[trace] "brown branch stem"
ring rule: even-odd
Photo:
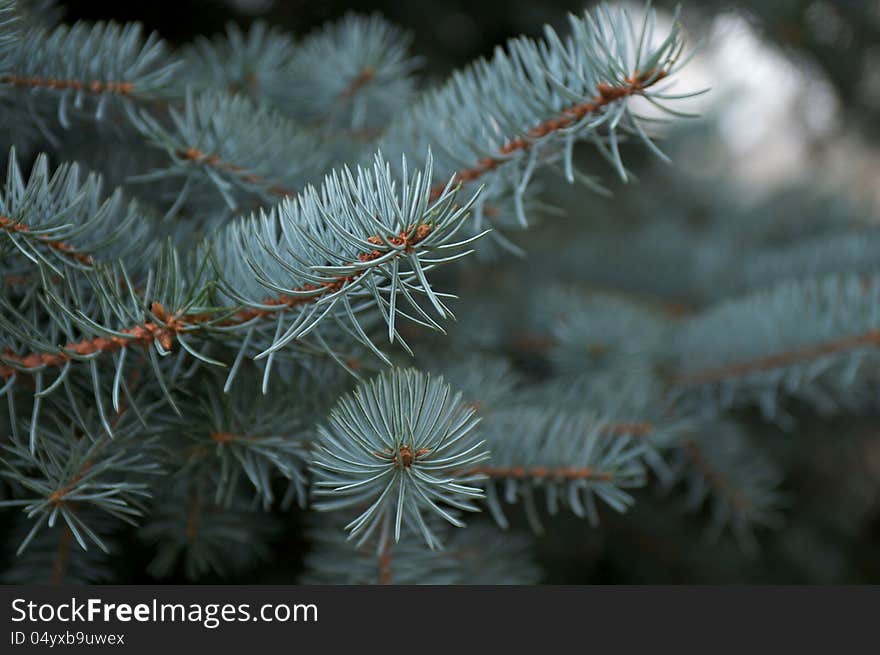
[[[43,244],[83,264],[91,266],[93,263],[91,256],[85,253],[79,252],[72,246],[66,242],[40,236],[39,239]],[[0,215],[0,229],[12,234],[19,233],[27,233],[31,231],[30,227],[24,223],[18,222],[9,217]]]
[[[341,100],[346,100],[352,97],[374,78],[375,74],[375,71],[372,67],[366,66],[361,71],[343,91],[339,94],[338,99]]]
[[[624,421],[605,426],[602,431],[617,436],[648,436],[652,434],[656,431],[656,426],[652,423],[640,421]]]
[[[135,90],[133,82],[101,81],[96,80],[88,82],[75,79],[44,78],[38,77],[23,77],[10,74],[0,76],[0,83],[11,84],[18,87],[60,90],[71,90],[83,91],[98,95],[107,93],[125,96],[132,96]]]
[[[185,526],[185,535],[188,542],[193,543],[198,536],[199,524],[199,520],[201,509],[201,491],[197,486],[192,496]]]
[[[242,167],[224,161],[216,155],[206,153],[196,148],[192,147],[176,149],[175,155],[182,160],[194,162],[206,165],[216,169],[236,175],[245,182],[258,185],[267,186],[270,193],[281,197],[294,196],[296,192],[279,185],[271,185],[264,179],[252,173],[246,173]]]
[[[73,475],[68,483],[62,487],[52,492],[48,497],[51,503],[57,507],[63,503],[66,497],[93,466],[96,458],[94,456],[85,462],[79,470]],[[128,407],[127,401],[123,401],[120,406],[113,419],[111,425],[112,429],[116,427],[122,419]],[[104,433],[96,448],[96,454],[104,448],[112,437],[110,434]],[[140,377],[140,372],[135,368],[128,380],[129,386],[133,386]]]
[[[508,141],[499,149],[498,154],[480,159],[473,167],[460,170],[455,175],[453,183],[474,181],[506,162],[511,154],[518,151],[526,151],[532,148],[535,140],[568,127],[589,115],[597,112],[614,102],[640,93],[665,77],[667,72],[652,70],[642,73],[636,73],[625,80],[623,84],[615,85],[600,83],[597,87],[597,95],[590,101],[574,105],[562,111],[560,115],[550,119],[528,130],[526,137],[516,137]],[[446,187],[445,183],[436,185],[432,190],[432,198],[439,197]]]
[[[235,164],[224,161],[217,155],[206,153],[193,146],[180,148],[175,151],[175,155],[182,160],[196,162],[237,176],[244,181],[249,183],[268,187],[268,191],[276,196],[286,197],[296,195],[296,191],[277,185],[270,185],[266,180],[255,174],[245,172],[243,168]],[[376,71],[370,67],[365,67],[359,75],[355,77],[349,86],[340,93],[339,100],[347,100],[354,95],[374,77]]]
[[[3,353],[4,359],[26,369],[41,370],[46,367],[61,367],[73,359],[73,354],[83,356],[112,352],[134,345],[148,346],[157,340],[166,351],[172,348],[179,334],[187,328],[207,323],[211,320],[209,315],[181,315],[167,311],[159,302],[154,302],[150,309],[159,322],[150,321],[138,326],[115,330],[127,336],[100,337],[69,343],[58,353],[31,353],[21,356],[8,351]],[[309,296],[280,295],[261,302],[273,308],[243,308],[224,321],[223,325],[234,325],[273,315],[278,311],[282,311],[313,302],[325,295],[339,290],[365,273],[368,268],[348,276],[339,276],[320,285],[307,284],[295,291],[315,293]],[[398,236],[386,239],[391,245],[402,248],[399,252],[407,254],[412,252],[413,247],[426,238],[433,228],[427,224],[421,224],[400,232]],[[358,260],[363,263],[375,260],[388,253],[375,249],[359,255]],[[7,379],[19,372],[18,368],[5,364],[0,364],[0,379]],[[377,236],[371,236],[366,241],[377,246],[384,246],[383,240]]]
[[[726,379],[743,377],[752,373],[772,369],[864,347],[880,345],[880,330],[871,330],[861,334],[835,339],[799,348],[710,368],[678,373],[672,380],[675,385],[682,386],[698,385],[719,382]]]
[[[62,531],[59,537],[58,545],[52,568],[52,573],[49,584],[53,585],[59,585],[63,583],[68,567],[73,536],[69,526],[65,524],[61,528]]]
[[[393,573],[391,565],[391,539],[387,537],[378,558],[379,582],[380,585],[392,585]]]

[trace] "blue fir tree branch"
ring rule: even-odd
[[[558,376],[542,384],[526,387],[513,405],[537,410],[543,407],[552,407],[554,412],[561,416],[590,414],[601,417],[607,425],[604,431],[612,435],[629,435],[638,440],[641,451],[640,458],[656,479],[662,483],[668,483],[672,477],[668,461],[670,454],[682,447],[686,437],[693,429],[694,419],[689,412],[682,411],[670,396],[664,379],[651,367],[642,363],[636,366],[580,375]]]
[[[277,479],[285,479],[289,484],[288,503],[295,501],[303,508],[307,502],[309,447],[314,424],[325,408],[315,400],[319,394],[309,394],[289,383],[282,389],[276,388],[258,404],[253,403],[252,393],[260,384],[255,371],[247,371],[240,382],[224,393],[224,377],[210,371],[200,374],[200,385],[205,392],[194,400],[195,407],[185,416],[158,417],[154,422],[154,430],[162,436],[167,467],[189,477],[211,473],[216,483],[212,502],[219,506],[230,506],[234,499],[241,497],[242,486],[250,487],[265,511],[269,510],[276,501],[274,486]],[[299,382],[307,382],[307,378],[300,376]]]
[[[362,328],[360,314],[377,311],[386,322],[389,341],[405,343],[396,326],[401,317],[438,330],[441,325],[427,312],[431,310],[442,318],[451,316],[443,294],[434,291],[425,274],[438,265],[457,260],[471,251],[463,249],[475,238],[456,238],[474,198],[459,206],[454,189],[448,188],[438,199],[430,200],[431,158],[429,153],[425,171],[408,170],[404,160],[401,176],[393,176],[389,165],[377,154],[371,168],[335,171],[326,177],[320,190],[309,187],[297,198],[274,206],[272,210],[230,225],[210,243],[220,283],[221,300],[244,307],[233,318],[231,329],[248,331],[260,358],[268,357],[294,340],[301,340],[310,334],[320,340],[316,329],[320,323],[333,323],[387,361]]]
[[[358,316],[368,310],[377,311],[387,320],[389,340],[401,339],[395,325],[399,315],[439,329],[439,325],[417,301],[424,296],[441,317],[449,314],[441,295],[430,286],[425,273],[440,264],[456,260],[469,252],[460,250],[472,239],[454,239],[471,205],[457,206],[452,188],[437,201],[428,202],[430,171],[404,174],[399,188],[386,164],[377,156],[372,170],[344,171],[329,175],[320,193],[310,186],[303,195],[265,215],[232,224],[209,245],[220,285],[220,311],[208,299],[215,282],[195,257],[181,259],[174,249],[166,249],[140,293],[132,286],[123,266],[105,267],[73,279],[45,283],[45,309],[54,314],[53,332],[46,335],[41,327],[7,304],[10,317],[17,314],[19,321],[0,320],[0,328],[15,338],[10,351],[0,354],[0,380],[67,366],[73,361],[91,362],[102,353],[117,353],[134,345],[151,347],[162,357],[179,345],[196,358],[200,356],[187,341],[189,333],[246,333],[240,349],[254,343],[265,357],[311,333],[324,349],[332,352],[330,345],[314,330],[324,321],[346,326],[347,333],[384,358],[366,334]]]
[[[480,181],[491,190],[495,187],[485,179],[500,175],[498,188],[482,200],[512,194],[520,223],[526,224],[523,196],[537,167],[561,159],[566,178],[572,182],[577,176],[571,157],[575,141],[590,140],[624,180],[628,177],[618,148],[622,134],[631,134],[659,154],[627,101],[636,95],[667,112],[676,113],[665,104],[675,98],[664,93],[662,81],[672,78],[685,62],[680,27],[676,17],[668,34],[655,38],[655,16],[650,10],[637,34],[625,9],[603,5],[581,17],[570,16],[570,35],[563,39],[547,26],[544,39],[537,41],[523,37],[509,41],[506,50],[498,48],[491,60],[483,60],[453,75],[446,85],[426,93],[407,113],[403,114],[380,144],[386,152],[422,150],[427,143],[436,150],[438,175],[442,181],[454,174],[454,180],[465,183]]]
[[[771,460],[755,449],[742,429],[732,422],[707,422],[700,425],[675,453],[672,464],[673,474],[668,486],[681,482],[685,486],[685,505],[692,511],[700,511],[708,503],[711,517],[708,528],[711,536],[716,537],[725,529],[730,529],[743,549],[753,556],[758,548],[753,531],[757,528],[779,528],[782,522],[782,511],[788,504],[788,499],[780,489],[782,474]]]
[[[83,421],[64,424],[59,420],[42,426],[39,440],[30,444],[14,437],[2,447],[4,451],[0,459],[0,475],[12,480],[16,494],[12,499],[0,501],[0,507],[21,507],[30,522],[30,529],[21,542],[18,552],[23,552],[42,528],[53,528],[58,522],[66,525],[79,545],[85,550],[91,542],[103,550],[108,549],[100,534],[84,521],[88,511],[99,512],[131,524],[143,513],[145,499],[150,495],[147,477],[158,472],[157,463],[148,456],[152,444],[138,433],[139,423],[132,412],[120,411],[114,420],[114,439],[104,430],[93,411]]]
[[[5,584],[38,584],[49,585],[72,584],[91,584],[112,581],[114,576],[112,560],[120,555],[118,545],[102,536],[107,552],[94,548],[86,550],[79,547],[70,528],[62,523],[50,529],[41,530],[32,540],[25,551],[15,559],[15,565],[4,573],[2,579]],[[106,518],[91,511],[85,521],[103,536],[113,531]],[[26,519],[16,526],[13,538],[19,544],[32,526]]]
[[[191,195],[198,197],[198,184],[213,188],[231,209],[239,208],[243,197],[254,196],[264,201],[273,201],[296,193],[326,170],[329,161],[317,138],[300,129],[276,111],[253,105],[247,98],[210,91],[196,97],[188,91],[183,109],[169,108],[168,120],[160,120],[143,111],[137,124],[147,142],[166,151],[170,159],[168,166],[133,178],[142,182],[174,177],[183,179],[180,196],[174,203],[177,207]]]
[[[876,345],[880,339],[877,318],[880,283],[875,276],[850,274],[782,282],[774,287],[721,303],[688,321],[679,334],[677,350],[679,365],[672,381],[680,391],[694,401],[713,404],[720,408],[757,404],[767,417],[785,421],[786,415],[779,405],[779,397],[799,397],[826,411],[856,406],[865,401],[866,384],[875,379],[873,374]]]
[[[49,173],[48,158],[44,155],[38,156],[26,183],[13,150],[9,157],[5,186],[0,197],[0,253],[7,257],[16,251],[34,265],[41,265],[60,275],[62,267],[92,268],[96,261],[112,262],[118,259],[125,260],[133,272],[141,263],[150,261],[155,251],[155,221],[141,211],[135,202],[126,200],[118,189],[108,198],[103,196],[101,178],[93,173],[85,174],[77,164],[62,165],[53,173]]]
[[[650,358],[662,359],[661,353],[672,333],[674,324],[670,317],[654,308],[615,295],[598,293],[586,296],[563,290],[560,297],[543,296],[540,319],[549,323],[552,342],[549,357],[560,373],[585,373],[637,365]]]
[[[379,15],[361,16],[350,13],[339,20],[329,24],[306,37],[298,46],[290,64],[290,74],[295,83],[285,86],[283,104],[299,119],[308,123],[318,123],[334,130],[346,130],[345,134],[352,136],[359,132],[369,136],[384,129],[413,99],[415,86],[412,74],[420,62],[408,53],[412,36],[390,24]]]
[[[349,14],[320,28],[297,43],[293,36],[257,20],[246,32],[230,24],[225,33],[210,40],[201,38],[182,52],[182,83],[198,90],[218,89],[244,95],[303,124],[322,128],[324,139],[370,140],[387,126],[392,117],[408,105],[414,93],[415,81],[412,74],[420,61],[407,53],[412,37],[377,15],[363,16]]]
[[[474,500],[484,496],[477,484],[483,476],[472,469],[489,456],[483,444],[475,435],[477,420],[472,409],[467,408],[443,380],[412,370],[394,370],[359,385],[352,394],[344,397],[331,412],[326,425],[319,427],[314,450],[313,481],[314,506],[321,511],[359,509],[360,513],[345,527],[360,546],[373,536],[382,548],[389,541],[399,542],[404,524],[416,527],[429,548],[440,546],[438,537],[423,516],[436,514],[455,526],[465,525],[453,514],[455,510],[476,511]]]
[[[488,476],[487,495],[488,508],[501,526],[508,526],[502,507],[502,499],[509,503],[521,501],[535,532],[544,531],[537,512],[536,493],[543,492],[549,513],[556,513],[560,505],[567,506],[575,515],[588,518],[593,523],[598,522],[597,498],[617,511],[623,511],[635,501],[624,489],[645,485],[645,469],[641,458],[643,447],[638,436],[647,428],[639,423],[614,423],[586,412],[564,415],[532,408],[521,408],[495,414],[486,425],[487,442],[492,454],[491,463],[475,468],[474,472]]]
[[[100,120],[113,102],[130,111],[133,100],[141,102],[159,100],[168,85],[176,65],[168,56],[167,47],[154,33],[143,39],[140,24],[97,23],[93,25],[78,23],[73,26],[62,25],[54,29],[34,28],[19,38],[11,55],[7,71],[0,76],[0,94],[18,90],[17,97],[30,106],[36,120],[41,112],[38,102],[43,98],[55,105],[59,122],[65,129],[72,125],[72,114],[88,112]]]
[[[278,534],[278,525],[270,519],[270,515],[254,510],[253,506],[238,494],[231,506],[222,507],[213,502],[206,480],[202,476],[194,479],[175,478],[173,484],[167,486],[156,500],[149,519],[139,530],[139,536],[157,549],[147,569],[148,574],[158,578],[169,577],[179,566],[187,578],[195,580],[210,572],[225,576],[245,570],[266,557],[269,551],[268,543]]]
[[[56,279],[44,274],[36,292],[20,301],[0,294],[0,331],[5,335],[8,345],[0,355],[0,379],[4,380],[0,396],[11,394],[20,378],[35,380],[34,399],[67,389],[71,373],[86,375],[93,393],[91,398],[107,433],[111,434],[108,406],[118,411],[126,366],[138,369],[145,366],[173,406],[166,379],[179,373],[180,357],[170,356],[175,345],[182,346],[178,352],[204,359],[188,342],[189,334],[201,328],[182,320],[182,316],[203,316],[210,285],[200,278],[199,268],[183,266],[176,252],[166,247],[154,268],[146,274],[140,293],[122,265],[98,267]],[[32,417],[32,431],[36,430],[40,404],[36,402]],[[143,348],[143,358],[126,357],[134,347]],[[113,380],[109,393],[104,384]],[[173,362],[167,367],[160,360]],[[154,299],[146,302],[141,296]]]
[[[295,55],[296,42],[293,36],[262,21],[254,21],[246,31],[234,23],[228,23],[225,33],[211,38],[197,37],[194,42],[181,50],[180,55],[182,61],[180,73],[184,90],[188,87],[200,91],[221,89],[231,93],[243,94],[258,104],[274,105],[282,111],[286,102],[278,101],[278,97],[290,83],[290,61]]]

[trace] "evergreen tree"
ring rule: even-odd
[[[564,563],[575,557],[585,568],[601,538],[648,551],[676,520],[672,551],[691,562],[689,580],[727,579],[699,569],[725,556],[738,563],[781,554],[773,536],[796,501],[785,488],[792,441],[812,413],[871,416],[880,301],[874,230],[811,204],[812,215],[771,206],[737,208],[728,182],[699,183],[676,165],[693,130],[681,102],[703,90],[680,88],[680,73],[695,52],[676,13],[607,4],[569,16],[566,28],[514,39],[441,81],[421,80],[408,33],[377,16],[349,14],[301,37],[260,21],[176,48],[136,23],[60,23],[45,1],[0,0],[0,141],[9,158],[0,199],[0,520],[8,552],[6,579],[13,582],[128,582],[153,579],[389,584],[523,584],[565,578]],[[821,553],[822,530],[807,528],[787,541]],[[690,537],[695,526],[724,536],[714,546]],[[654,141],[666,133],[671,158]],[[797,216],[770,224],[762,216]]]

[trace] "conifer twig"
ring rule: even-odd
[[[561,114],[529,129],[526,137],[515,137],[503,145],[496,156],[486,157],[480,160],[472,167],[459,170],[454,177],[456,182],[471,182],[479,179],[507,161],[508,156],[518,151],[527,151],[532,147],[536,140],[566,128],[588,116],[601,110],[614,102],[640,93],[667,76],[666,71],[650,70],[641,74],[637,72],[626,78],[625,83],[617,86],[605,83],[597,85],[598,93],[592,101],[577,104],[563,110]],[[446,186],[438,184],[432,190],[432,198],[439,196]]]
[[[679,373],[673,377],[674,384],[681,386],[697,385],[718,382],[728,379],[744,377],[752,373],[769,370],[865,347],[880,345],[880,330],[871,330],[860,334],[831,340],[799,348],[710,368]]]
[[[89,81],[83,81],[76,79],[67,79],[32,77],[21,77],[10,74],[0,76],[0,83],[13,85],[18,87],[37,88],[56,90],[72,90],[88,92],[96,95],[107,94],[112,94],[129,97],[135,97],[135,85],[131,82],[101,81],[97,80]]]
[[[339,94],[338,98],[341,100],[347,100],[356,95],[358,91],[372,80],[375,75],[375,71],[371,66],[366,66],[361,71],[343,91]]]
[[[159,302],[153,302],[151,311],[161,322],[148,321],[141,325],[115,330],[128,336],[97,337],[67,344],[57,353],[31,353],[20,356],[8,352],[1,355],[9,364],[0,364],[0,379],[7,379],[22,371],[12,365],[13,363],[26,370],[41,370],[47,367],[62,367],[79,356],[93,355],[99,352],[111,353],[133,345],[148,346],[157,340],[165,350],[171,350],[179,334],[188,328],[217,323],[213,316],[202,314],[187,316],[169,312]],[[370,269],[363,269],[354,275],[336,277],[334,281],[318,285],[307,285],[294,291],[306,292],[315,291],[311,296],[296,296],[283,294],[263,300],[262,304],[272,308],[243,308],[221,322],[222,326],[230,326],[273,315],[277,312],[318,301],[325,294],[337,291]],[[403,246],[398,255],[410,253],[412,248],[430,234],[432,226],[423,224],[414,228],[411,235],[404,231],[388,240],[394,246]],[[358,260],[363,263],[373,261],[386,254],[377,249],[361,254]],[[367,240],[378,247],[384,243],[379,236],[372,236]]]
[[[386,539],[384,544],[378,557],[379,583],[381,585],[388,585],[392,584],[393,578],[393,573],[391,563],[391,539]]]
[[[72,245],[60,240],[54,240],[49,237],[41,236],[39,238],[40,242],[70,258],[84,265],[91,266],[93,262],[91,255],[77,251]],[[28,225],[15,221],[11,218],[0,215],[0,229],[1,229],[13,234],[30,232],[31,230]]]
[[[63,583],[67,570],[70,559],[70,553],[73,540],[73,535],[68,525],[61,526],[61,531],[55,556],[53,560],[52,572],[49,584],[54,585],[59,585]]]
[[[266,186],[266,180],[256,174],[244,172],[243,168],[234,164],[226,162],[216,155],[203,152],[195,147],[177,149],[174,154],[182,160],[196,162],[236,175],[245,182],[252,184]],[[281,197],[295,196],[295,191],[277,185],[268,187],[268,192]]]

